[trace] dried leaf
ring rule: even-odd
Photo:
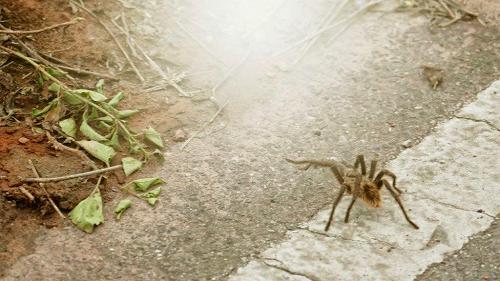
[[[80,202],[69,214],[70,219],[76,226],[78,228],[88,233],[92,233],[94,227],[104,222],[103,209],[102,200],[99,190]]]
[[[109,161],[114,157],[116,153],[114,149],[112,147],[105,145],[93,140],[90,141],[84,140],[80,141],[77,141],[78,144],[87,151],[91,155],[109,165]]]

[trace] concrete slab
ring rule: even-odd
[[[288,232],[288,240],[263,252],[258,266],[254,262],[240,269],[229,279],[233,281],[265,279],[270,280],[282,280],[284,273],[313,280],[412,280],[430,264],[440,261],[445,253],[461,248],[471,235],[486,229],[493,221],[493,215],[500,213],[500,196],[498,192],[500,185],[500,159],[497,154],[500,149],[500,132],[491,125],[500,121],[500,104],[498,100],[499,80],[477,96],[477,100],[465,107],[458,115],[471,119],[456,118],[439,125],[434,133],[425,138],[420,144],[403,152],[386,166],[399,176],[399,187],[404,190],[403,200],[411,216],[421,228],[416,231],[407,224],[395,202],[386,194],[383,207],[375,210],[366,208],[361,204],[355,205],[349,225],[340,222],[349,200],[344,198],[338,209],[333,227],[329,232],[322,231],[330,210],[324,210],[300,228]],[[268,268],[281,269],[275,276]]]

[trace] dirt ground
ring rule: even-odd
[[[373,12],[343,36],[346,42],[323,39],[294,68],[287,64],[299,55],[294,53],[270,60],[270,56],[304,36],[319,21],[330,1],[280,6],[280,1],[246,4],[247,16],[237,4],[224,4],[207,1],[175,3],[147,0],[142,3],[86,1],[86,5],[105,18],[124,12],[132,18],[131,28],[157,62],[175,73],[185,72],[187,77],[181,84],[186,91],[202,91],[191,98],[181,97],[174,88],[147,93],[124,61],[108,34],[86,14],[84,23],[34,35],[32,43],[36,48],[79,67],[119,76],[120,82],[106,81],[106,89],[128,93],[124,105],[142,110],[129,123],[132,128],[155,127],[163,136],[168,148],[166,166],[150,163],[145,173],[167,177],[169,194],[164,203],[152,211],[139,208],[122,223],[110,222],[94,236],[79,236],[52,211],[39,187],[34,185],[20,185],[18,178],[32,176],[27,160],[32,158],[43,176],[67,174],[89,170],[76,155],[52,149],[44,134],[33,132],[30,121],[12,122],[0,129],[0,278],[12,267],[10,277],[24,274],[14,263],[20,258],[43,253],[53,243],[74,251],[74,255],[53,251],[55,261],[86,261],[89,270],[104,259],[107,274],[126,280],[127,274],[157,280],[221,280],[268,245],[280,240],[287,229],[295,227],[329,203],[331,181],[319,182],[313,175],[296,179],[291,187],[289,180],[297,174],[283,165],[274,164],[283,156],[311,155],[319,157],[337,155],[351,160],[358,152],[376,156],[383,162],[396,156],[407,145],[413,145],[429,133],[438,122],[447,118],[499,75],[500,56],[499,51],[500,33],[495,26],[499,14],[493,1],[467,2],[471,9],[482,9],[493,24],[485,27],[475,21],[457,23],[445,29],[430,28],[425,18],[393,13]],[[34,0],[0,1],[3,19],[8,21],[12,29],[32,29],[69,20],[74,17],[67,1],[48,1]],[[87,196],[97,179],[90,178],[86,181],[74,180],[47,186],[51,196],[66,213]],[[0,70],[12,77],[0,80],[0,99],[7,99],[8,93],[34,84],[34,76],[25,64],[16,61]],[[215,96],[219,104],[230,101],[222,115],[183,150],[175,135],[180,128],[190,137],[218,110],[210,98],[214,85],[220,85]],[[444,83],[434,92],[421,72],[421,64],[438,66],[445,70]],[[123,175],[117,172],[107,179],[104,195],[107,204],[121,197],[116,187],[123,182]],[[35,89],[42,94],[17,97],[14,104],[25,109],[45,103],[44,89]],[[152,84],[158,77],[143,60],[139,65]],[[98,78],[79,75],[78,85],[92,87]],[[296,15],[291,23],[288,18],[273,15],[275,7]],[[40,281],[51,268],[50,262],[39,261]],[[54,276],[57,280],[78,279],[76,272]],[[18,189],[22,186],[37,197],[33,203]],[[154,259],[147,267],[136,266],[144,258]],[[249,28],[255,21],[257,15],[263,20],[255,29]],[[266,24],[270,17],[275,22],[267,28],[258,27]],[[246,30],[236,24],[247,21]],[[73,245],[68,237],[78,237]],[[253,5],[265,7],[264,11],[256,9]],[[87,277],[99,278],[89,273]]]
[[[42,108],[51,97],[47,90],[47,85],[39,87],[35,84],[36,76],[31,68],[12,58],[5,62],[0,71],[0,102],[11,100],[11,106],[21,111],[14,119],[0,120],[0,264],[5,265],[0,272],[17,259],[28,252],[40,225],[50,228],[64,225],[49,203],[45,194],[37,184],[21,184],[19,178],[34,177],[27,161],[32,160],[42,177],[56,176],[83,172],[91,169],[81,158],[69,152],[56,150],[49,142],[44,133],[31,128],[41,125],[34,124],[29,115],[32,108]],[[124,77],[123,82],[106,81],[106,89],[123,91],[128,94],[123,104],[142,110],[130,123],[133,128],[155,127],[162,135],[166,136],[166,145],[171,144],[175,130],[184,126],[175,115],[190,113],[190,119],[185,123],[196,122],[199,114],[192,110],[204,101],[198,101],[194,107],[191,100],[151,92],[148,96],[130,96],[142,88],[133,77],[128,68],[118,73],[113,72],[121,62],[117,57],[116,47],[107,34],[97,24],[80,24],[61,29],[30,35],[30,43],[40,52],[56,57],[77,67],[102,73],[116,74]],[[31,1],[0,1],[1,17],[12,30],[29,30],[70,20],[74,16],[67,1]],[[67,213],[89,194],[96,182],[97,177],[78,180],[70,180],[47,185],[47,190],[50,196],[63,212]],[[105,183],[106,187],[103,191],[104,200],[109,201],[121,194],[115,187],[124,182],[123,172],[115,172]],[[99,78],[81,74],[73,85],[81,87],[93,87]],[[13,94],[21,91],[26,88],[34,89],[33,93],[19,94],[12,98]],[[31,200],[20,190],[21,186],[34,196],[36,200]],[[101,6],[98,1],[88,1],[87,6]],[[147,169],[155,169],[156,164],[150,163]],[[116,5],[108,3],[108,9],[112,10]],[[87,16],[86,22],[93,21]],[[119,158],[114,161],[119,164]]]

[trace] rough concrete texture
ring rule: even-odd
[[[496,151],[500,151],[500,131],[490,125],[500,123],[500,80],[478,95],[478,99],[459,112],[458,116],[466,115],[476,121],[455,118],[439,126],[435,133],[425,138],[419,145],[403,152],[387,166],[401,178],[399,185],[404,191],[404,203],[420,229],[415,231],[404,221],[400,210],[390,197],[386,196],[383,208],[376,210],[370,210],[361,205],[354,206],[352,223],[347,224],[341,223],[339,217],[343,215],[338,212],[332,229],[327,233],[322,230],[330,210],[323,210],[311,221],[288,233],[288,240],[263,252],[261,258],[238,270],[229,280],[288,280],[283,275],[304,277],[308,280],[412,280],[429,265],[442,260],[444,253],[460,249],[470,236],[487,228],[494,220],[494,215],[500,212],[500,196],[498,192],[500,175],[500,160]],[[345,210],[349,201],[344,199],[337,210]]]
[[[426,18],[400,13],[368,13],[361,16],[343,34],[332,39],[337,30],[323,34],[298,63],[293,65],[303,52],[303,48],[297,48],[280,56],[273,56],[316,30],[339,0],[291,1],[274,0],[238,1],[215,0],[157,1],[132,1],[148,10],[147,21],[157,25],[156,29],[139,22],[129,27],[143,35],[150,34],[149,40],[158,44],[151,51],[152,57],[171,61],[189,73],[197,73],[181,84],[187,89],[211,89],[229,74],[228,79],[215,91],[216,98],[222,104],[230,100],[221,115],[182,151],[179,145],[167,149],[165,166],[156,171],[146,170],[136,177],[159,176],[168,181],[156,207],[152,208],[137,201],[119,222],[113,220],[113,202],[106,203],[106,222],[90,236],[70,226],[63,229],[41,229],[32,251],[6,270],[4,280],[222,280],[275,243],[286,239],[287,229],[293,229],[331,204],[332,186],[336,186],[331,176],[320,169],[303,173],[287,162],[282,157],[340,158],[351,162],[357,154],[364,153],[369,159],[376,157],[383,163],[397,156],[409,140],[410,146],[429,134],[437,122],[447,118],[498,77],[500,61],[500,32],[473,22],[461,22],[444,29],[431,29]],[[409,212],[424,230],[417,233],[406,224],[390,199],[386,197],[384,208],[376,212],[365,210],[362,204],[356,205],[349,230],[358,225],[353,235],[412,235],[417,241],[398,238],[401,247],[417,247],[427,239],[437,222],[429,222],[422,213]],[[434,91],[421,73],[420,64],[437,65],[446,70],[444,83]],[[200,110],[205,118],[185,128],[190,136],[216,112],[211,101],[205,101],[206,107]],[[478,219],[480,228],[486,227],[488,218],[473,212],[463,212],[447,206],[436,205],[439,209]],[[164,111],[164,120],[174,117],[186,124],[192,116],[178,107],[174,116]],[[487,128],[480,134],[493,134],[487,125],[461,119],[459,124],[470,124],[472,131],[479,124]],[[404,198],[410,208],[429,202],[416,200],[408,194]],[[231,74],[230,70],[247,56],[249,46],[253,46],[248,59]],[[286,279],[291,276],[276,267],[268,269]],[[175,91],[165,90],[168,99],[180,99]],[[174,21],[180,21],[194,37],[188,35]],[[346,260],[356,256],[359,249],[341,257]],[[380,228],[381,221],[389,225],[392,229]],[[358,238],[360,246],[371,238]],[[336,223],[332,233],[344,226]],[[201,48],[193,37],[206,44]],[[393,249],[394,253],[402,255],[403,250]],[[326,251],[321,249],[314,254],[323,255]],[[299,275],[294,275],[296,280],[305,280]],[[305,236],[310,232],[297,230]]]

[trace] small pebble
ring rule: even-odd
[[[187,135],[185,131],[182,129],[177,129],[174,134],[173,139],[176,142],[181,142],[186,140],[187,139]]]
[[[313,135],[320,136],[321,136],[321,131],[319,130],[317,130],[313,132],[315,134]]]
[[[407,140],[405,141],[400,145],[405,148],[410,148],[412,146],[412,142],[411,140]]]
[[[24,137],[20,137],[18,140],[19,143],[24,144],[28,143],[30,140],[28,138]]]

